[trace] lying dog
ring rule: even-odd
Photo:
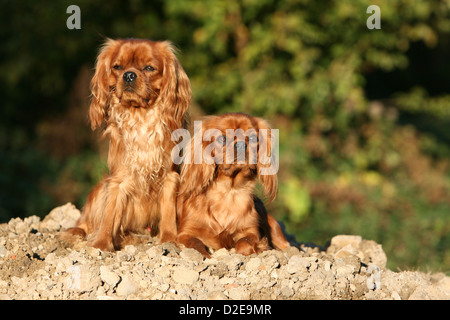
[[[236,252],[245,255],[258,253],[272,246],[283,250],[289,246],[276,220],[267,213],[262,201],[254,195],[254,191],[258,178],[262,184],[266,195],[271,202],[275,197],[277,190],[277,173],[263,174],[263,170],[268,168],[274,159],[271,149],[271,129],[264,120],[241,113],[233,113],[208,118],[202,124],[202,132],[195,132],[203,137],[201,152],[212,155],[209,159],[202,159],[201,164],[193,161],[195,135],[191,142],[191,146],[187,150],[181,171],[179,193],[177,199],[178,232],[177,241],[200,252],[206,257],[211,257],[207,249],[236,248]]]

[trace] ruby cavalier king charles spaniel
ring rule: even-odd
[[[176,218],[176,197],[179,184],[179,176],[171,158],[171,151],[174,146],[171,136],[172,131],[184,127],[186,112],[191,102],[191,91],[189,79],[176,57],[174,48],[169,41],[158,42],[140,39],[123,39],[119,40],[107,40],[101,50],[97,60],[95,73],[91,82],[92,99],[89,112],[92,130],[106,123],[104,136],[109,135],[110,140],[108,158],[109,174],[95,186],[88,196],[77,225],[65,231],[66,236],[87,238],[88,244],[102,250],[111,251],[120,249],[124,246],[129,235],[151,229],[152,236],[159,234],[161,242],[174,241],[177,233]]]
[[[273,247],[283,250],[289,246],[277,221],[267,213],[263,203],[254,193],[258,178],[263,187],[265,195],[272,201],[276,197],[277,187],[277,176],[275,171],[269,172],[276,156],[271,152],[272,138],[271,130],[267,122],[259,118],[240,113],[232,113],[219,116],[208,117],[194,135],[187,150],[181,169],[180,188],[177,199],[178,231],[177,241],[188,247],[196,249],[206,257],[210,257],[209,248],[216,250],[222,248],[230,249],[235,248],[237,253],[248,255]],[[200,154],[195,146],[195,135],[201,136],[201,156],[206,158],[194,159]]]

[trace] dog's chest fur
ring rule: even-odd
[[[109,121],[110,125],[108,128],[111,134],[111,138],[117,138],[123,147],[123,166],[129,170],[131,174],[137,174],[140,179],[148,180],[149,179],[154,180],[161,176],[167,170],[167,163],[166,154],[171,154],[164,151],[167,146],[166,129],[161,119],[160,105],[156,105],[151,108],[128,108],[117,104],[111,108]]]
[[[216,224],[212,227],[219,233],[226,229],[231,234],[237,231],[240,225],[246,225],[245,220],[249,219],[248,214],[251,210],[253,203],[252,193],[255,183],[254,181],[249,181],[238,188],[233,188],[231,185],[232,179],[223,179],[225,180],[215,181],[207,192],[209,210]]]

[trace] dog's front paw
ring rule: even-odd
[[[245,256],[252,255],[250,254],[256,253],[255,246],[249,239],[245,237],[246,238],[242,238],[236,242],[235,249],[236,247],[236,252]]]

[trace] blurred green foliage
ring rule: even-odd
[[[0,69],[0,93],[2,97],[0,124],[0,219],[6,221],[12,217],[36,214],[43,216],[54,206],[70,200],[81,207],[88,192],[106,171],[104,147],[89,130],[86,119],[89,92],[85,92],[98,48],[105,37],[140,37],[154,39],[171,39],[180,50],[180,59],[191,80],[194,94],[193,115],[199,110],[207,114],[240,111],[269,119],[273,127],[280,129],[280,183],[278,199],[268,207],[300,241],[322,244],[338,233],[359,234],[382,244],[389,257],[388,266],[392,268],[417,268],[450,271],[450,176],[449,172],[450,138],[450,2],[435,0],[393,0],[389,1],[345,0],[316,1],[310,0],[231,0],[109,1],[106,5],[88,1],[7,1],[0,2]],[[81,30],[68,30],[66,8],[73,3],[81,8]],[[381,8],[381,30],[366,29],[367,7],[374,4]]]

